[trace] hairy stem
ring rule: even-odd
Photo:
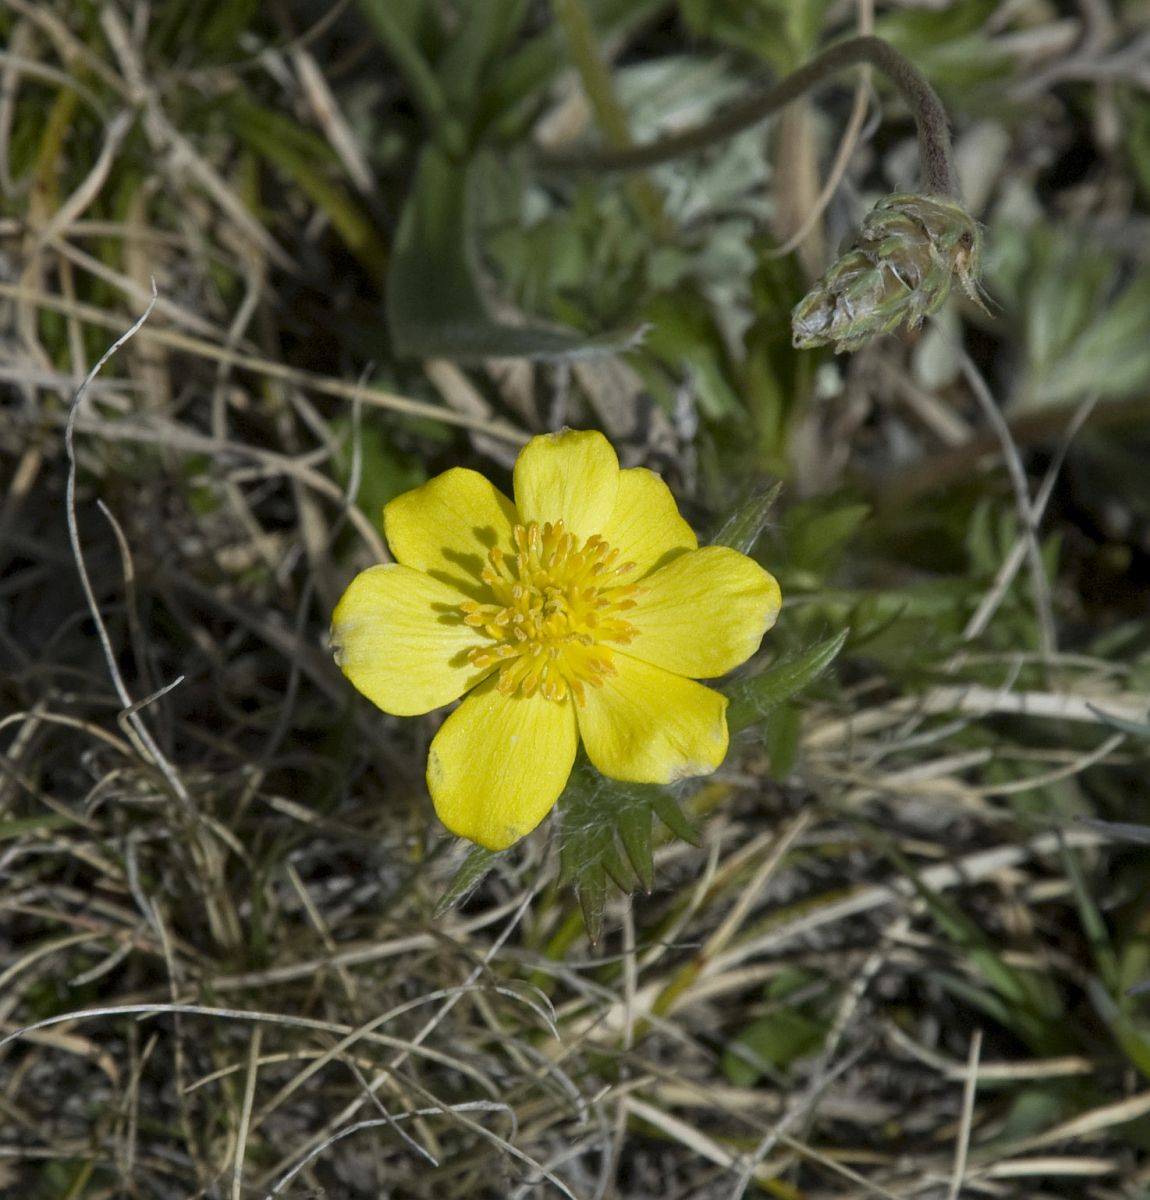
[[[926,79],[906,58],[881,37],[866,35],[851,38],[832,46],[764,92],[727,107],[705,124],[648,144],[593,153],[541,156],[538,163],[546,169],[603,172],[637,170],[657,165],[711,145],[755,125],[838,72],[857,65],[869,64],[887,76],[896,86],[912,110],[917,129],[924,193],[960,200],[957,177],[953,165],[947,117],[940,98]]]

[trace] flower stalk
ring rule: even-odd
[[[880,37],[861,34],[830,47],[766,91],[724,109],[705,124],[649,144],[588,154],[545,157],[543,167],[607,172],[635,170],[663,163],[731,136],[762,121],[842,69],[867,64],[883,73],[895,84],[911,109],[916,124],[922,185],[919,192],[885,196],[865,218],[858,236],[792,311],[792,341],[799,348],[833,345],[837,352],[857,350],[871,338],[903,326],[913,329],[942,305],[956,280],[968,298],[977,304],[981,253],[981,229],[962,206],[945,110],[935,90],[911,62]]]
[[[936,91],[912,63],[885,40],[873,35],[860,35],[833,45],[764,92],[749,97],[726,108],[701,125],[646,144],[602,151],[540,156],[537,163],[547,170],[603,173],[640,170],[659,165],[715,144],[756,125],[842,70],[867,63],[887,76],[900,92],[912,112],[916,126],[924,193],[959,200],[959,188],[953,161],[946,112]]]

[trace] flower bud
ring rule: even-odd
[[[835,352],[854,351],[873,337],[905,325],[912,330],[944,303],[955,278],[970,299],[981,306],[977,290],[981,256],[981,229],[954,200],[911,194],[885,196],[866,217],[856,241],[836,261],[792,311],[793,345],[804,348],[834,343]]]

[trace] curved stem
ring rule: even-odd
[[[916,123],[924,192],[959,201],[959,186],[952,159],[948,122],[942,102],[926,78],[899,52],[879,36],[865,35],[848,39],[829,48],[764,92],[729,106],[704,124],[644,145],[595,153],[539,156],[538,164],[545,169],[604,172],[637,170],[654,166],[706,147],[757,124],[840,70],[867,63],[885,74],[898,89],[910,107]]]

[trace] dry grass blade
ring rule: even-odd
[[[116,656],[85,563],[76,513],[76,459],[74,445],[76,421],[88,388],[107,362],[144,326],[152,311],[151,303],[137,321],[104,352],[75,394],[65,429],[65,446],[69,464],[66,497],[66,514],[72,550],[90,613],[102,645],[106,663],[118,696],[122,704],[129,728],[149,761],[161,771],[176,797],[186,806],[190,804],[190,798],[174,767],[162,752],[139,714],[139,706],[131,697],[119,669]]]

